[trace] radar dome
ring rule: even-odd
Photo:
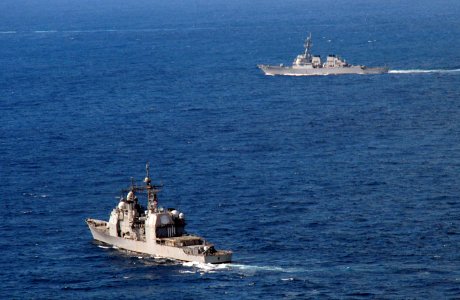
[[[169,219],[168,215],[161,215],[160,218],[161,225],[165,225],[170,224],[170,217]]]

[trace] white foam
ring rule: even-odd
[[[432,70],[426,69],[409,69],[407,70],[391,70],[387,73],[396,74],[408,74],[427,73],[449,73],[460,72],[460,69],[436,69],[430,69]]]
[[[214,264],[195,262],[184,262],[181,264],[185,267],[189,267],[198,268],[197,272],[202,273],[211,273],[216,272],[216,270],[229,268],[227,267],[230,265],[224,264]],[[190,271],[191,273],[195,273],[196,272]]]
[[[185,262],[184,261],[183,266],[190,267],[194,266],[194,265],[198,263],[194,262]]]
[[[195,267],[205,271],[212,270],[216,268],[216,266],[211,264],[202,263],[198,262],[185,262],[184,261],[183,266],[190,267]]]
[[[285,281],[292,281],[295,279],[292,277],[288,278],[283,278],[280,280]]]
[[[110,247],[99,245],[98,246],[98,247],[103,249],[107,249]]]
[[[289,273],[296,272],[299,270],[292,268],[284,268],[277,266],[262,266],[252,265],[234,264],[231,264],[227,265],[231,268],[234,268],[242,270],[251,271],[265,271],[282,272]]]

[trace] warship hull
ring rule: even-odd
[[[266,65],[257,65],[263,71],[265,75],[269,75],[273,76],[277,75],[292,76],[317,76],[334,75],[357,74],[361,75],[374,74],[381,74],[388,73],[389,68],[385,67],[373,67],[375,68],[358,66],[340,67],[307,68],[298,66],[296,67],[274,66]]]
[[[184,261],[205,263],[209,263],[213,264],[230,262],[232,258],[232,252],[230,251],[220,250],[211,254],[191,254],[192,247],[184,247],[170,246],[159,244],[157,243],[172,239],[159,239],[152,241],[145,241],[129,239],[119,237],[111,236],[107,227],[107,222],[101,220],[87,219],[86,222],[94,239],[101,242],[126,250],[145,254]]]

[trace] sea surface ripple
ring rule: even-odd
[[[167,299],[362,299],[433,299],[460,298],[460,74],[459,70],[460,2],[452,0],[407,2],[395,1],[342,1],[339,10],[335,1],[250,1],[197,0],[192,2],[110,1],[56,1],[39,2],[6,0],[0,3],[0,175],[2,221],[0,225],[0,299],[135,299],[161,297]],[[84,221],[88,217],[106,219],[132,176],[140,183],[148,160],[156,182],[165,184],[159,203],[185,212],[189,231],[204,236],[218,248],[234,250],[234,263],[214,266],[180,262],[130,253],[93,242]],[[265,77],[255,65],[289,63],[302,49],[303,38],[312,31],[315,54],[338,53],[354,64],[390,67],[390,74],[371,76]]]

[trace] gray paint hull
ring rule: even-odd
[[[313,68],[291,67],[278,66],[262,65],[257,65],[266,75],[270,75],[272,76],[276,75],[295,76],[315,76],[334,75],[357,74],[361,75],[372,74],[379,74],[388,73],[388,67],[378,67],[372,68],[357,66],[344,67],[328,68]]]
[[[100,226],[97,227],[92,224],[94,223],[86,221],[94,239],[107,244],[123,249],[135,252],[141,253],[184,261],[207,263],[221,263],[230,262],[232,258],[232,253],[229,251],[219,251],[215,254],[201,255],[196,255],[186,254],[183,248],[163,245],[159,245],[154,241],[147,242],[127,239],[119,237],[110,236],[107,230]],[[100,224],[105,221],[87,219]]]

